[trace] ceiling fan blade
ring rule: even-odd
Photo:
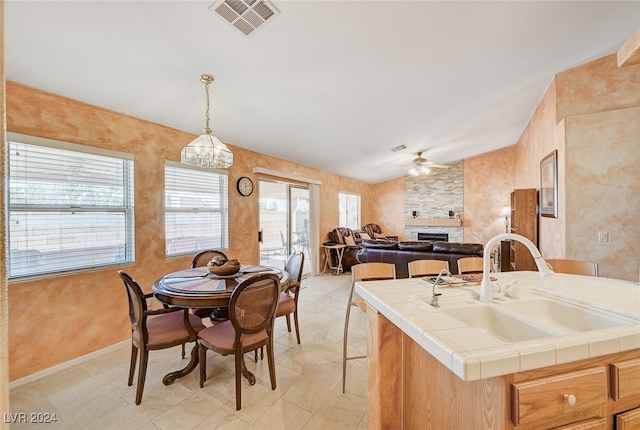
[[[447,169],[451,167],[446,165],[435,164],[427,163],[428,167],[432,168]]]

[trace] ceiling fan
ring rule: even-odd
[[[409,171],[410,174],[416,176],[423,174],[427,174],[430,173],[431,168],[448,169],[450,166],[432,163],[422,156],[422,151],[417,153],[417,158],[413,159],[412,162],[415,165]]]

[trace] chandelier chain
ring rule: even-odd
[[[211,130],[209,126],[210,119],[209,108],[210,103],[209,92],[209,81],[205,82],[206,102],[206,120],[205,129],[203,130],[205,134],[210,134]]]

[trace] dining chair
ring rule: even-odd
[[[465,257],[458,259],[457,263],[458,267],[458,274],[469,273],[483,273],[483,257]]]
[[[599,275],[597,263],[588,261],[567,259],[544,259],[550,265],[554,272],[558,273],[573,274],[584,275],[598,277]]]
[[[444,269],[449,270],[449,266],[448,261],[444,260],[415,260],[408,263],[408,268],[409,278],[431,275],[437,275]]]
[[[346,311],[344,327],[343,344],[342,371],[343,380],[342,389],[344,394],[346,387],[346,364],[348,360],[366,358],[366,355],[354,356],[348,356],[348,335],[351,307],[356,306],[365,311],[363,300],[359,297],[354,300],[354,293],[355,283],[362,281],[382,280],[395,279],[396,277],[395,265],[390,263],[373,262],[371,263],[363,263],[355,265],[351,267],[352,277],[349,298]]]
[[[191,310],[193,314],[201,318],[210,318],[210,320],[213,324],[228,320],[228,312],[227,308],[195,308]],[[218,256],[228,261],[227,255],[222,251],[210,249],[202,251],[195,255],[191,264],[191,268],[204,267],[212,258]]]
[[[285,271],[289,273],[290,277],[289,284],[286,290],[280,294],[275,318],[285,316],[287,325],[288,332],[291,332],[291,320],[290,315],[293,314],[297,343],[300,344],[300,337],[298,315],[298,301],[301,283],[303,265],[304,265],[304,252],[294,252],[287,259],[284,267]]]
[[[273,346],[273,325],[280,292],[280,280],[276,274],[260,274],[251,277],[241,283],[234,289],[229,302],[229,314],[230,320],[201,330],[198,335],[200,344],[199,353],[200,379],[200,387],[202,388],[206,379],[206,351],[209,349],[223,355],[235,354],[235,374],[236,410],[241,410],[241,377],[243,373],[247,374],[243,356],[247,352],[253,351],[263,346],[267,347],[268,364],[272,390],[276,390],[276,379]],[[255,378],[248,380],[251,385],[255,384]]]
[[[285,271],[290,275],[289,283],[285,291],[280,293],[278,305],[276,313],[276,318],[285,316],[287,325],[288,332],[291,332],[291,321],[290,316],[293,312],[297,341],[300,345],[300,338],[298,316],[298,300],[301,283],[302,271],[304,260],[304,253],[300,252],[295,252],[288,257],[284,267]],[[260,358],[264,359],[264,353],[263,348],[260,348]],[[256,363],[258,360],[258,351],[256,348],[254,359]]]
[[[179,345],[184,345],[190,342],[197,342],[197,333],[205,328],[200,319],[189,313],[188,309],[176,308],[148,309],[147,299],[152,297],[153,293],[144,294],[137,281],[121,269],[118,273],[124,284],[127,294],[129,306],[129,316],[132,332],[132,344],[131,357],[128,381],[128,386],[132,385],[138,354],[140,358],[135,404],[140,405],[143,393],[149,354],[149,351],[169,348]]]

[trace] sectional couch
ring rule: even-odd
[[[415,260],[426,259],[444,260],[449,262],[449,268],[452,274],[457,274],[457,260],[464,257],[483,256],[483,245],[475,243],[461,243],[438,241],[388,241],[362,240],[355,256],[359,263],[374,262],[383,262],[396,264],[396,278],[408,278],[408,263]]]

